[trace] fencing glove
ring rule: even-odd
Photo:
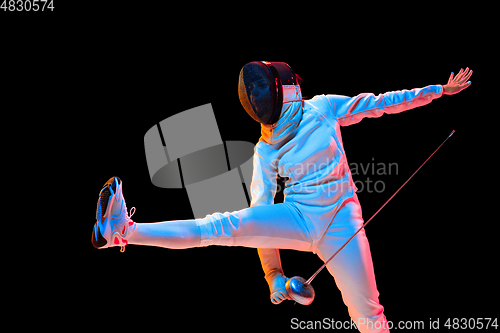
[[[291,300],[291,297],[287,293],[285,286],[285,284],[288,279],[284,274],[281,265],[279,250],[277,249],[258,249],[258,251],[263,270],[265,274],[265,278],[269,286],[270,291],[271,295],[270,297],[273,304],[280,304],[284,300]]]

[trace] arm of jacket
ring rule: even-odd
[[[277,171],[271,161],[268,161],[262,151],[259,154],[259,147],[256,145],[253,161],[253,173],[251,187],[251,198],[252,196],[251,207],[255,206],[270,205],[274,203],[274,198],[276,193],[277,185],[276,181],[277,175]],[[266,281],[267,281],[270,287],[271,283],[270,279],[274,274],[276,272],[283,275],[283,271],[281,265],[280,257],[278,249],[257,249]]]
[[[390,114],[398,113],[428,104],[434,99],[441,97],[443,89],[441,85],[430,85],[423,88],[418,88],[410,90],[405,90],[389,92],[376,96],[371,93],[363,93],[351,98],[350,97],[335,95],[326,95],[335,117],[341,126],[346,126],[358,123],[365,117],[369,118],[380,117],[385,113]]]
[[[252,180],[250,188],[251,192],[251,207],[256,206],[269,205],[273,204],[277,188],[277,171],[276,167],[265,153],[259,149],[259,144],[256,144],[253,160],[253,171]]]

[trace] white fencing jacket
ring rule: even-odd
[[[268,205],[273,204],[276,188],[277,174],[287,178],[284,191],[284,202],[293,202],[310,220],[313,229],[308,231],[313,239],[319,239],[332,222],[336,213],[344,201],[353,196],[356,190],[348,164],[341,137],[340,127],[358,123],[364,118],[381,117],[384,113],[393,114],[425,105],[442,95],[442,85],[431,85],[423,88],[390,92],[376,96],[370,93],[363,93],[353,97],[334,95],[319,95],[309,100],[302,101],[300,88],[287,89],[281,116],[275,125],[261,125],[261,136],[254,150],[253,175],[251,186],[252,206]]]

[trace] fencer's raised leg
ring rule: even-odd
[[[111,177],[104,185],[99,194],[96,216],[97,221],[94,226],[92,236],[92,244],[99,249],[116,246],[121,246],[123,250],[126,244],[135,244],[157,246],[178,249],[200,246],[200,230],[195,220],[161,222],[155,223],[137,223],[132,220],[128,212],[125,200],[123,194],[123,183],[119,177]]]
[[[312,242],[301,216],[293,205],[284,203],[273,205],[247,208],[239,211],[222,213],[215,213],[200,219],[151,223],[135,223],[129,215],[123,195],[123,185],[119,177],[112,177],[104,186],[100,193],[97,208],[97,219],[92,236],[92,244],[97,248],[105,248],[113,246],[119,246],[123,247],[128,244],[136,244],[178,249],[212,245],[241,246],[256,248],[279,248],[311,251]]]
[[[369,245],[364,228],[338,254],[327,266],[328,271],[332,274],[341,293],[344,302],[348,308],[349,314],[357,326],[360,332],[389,332],[385,316],[383,312],[384,308],[379,302],[379,293],[377,289]],[[363,223],[359,201],[355,197],[350,199],[339,211],[329,228],[317,245],[318,253],[322,260],[326,260],[352,236]]]
[[[294,204],[286,203],[281,203],[265,206],[256,206],[233,212],[217,213],[209,215],[202,219],[195,219],[200,228],[202,240],[201,246],[215,245],[230,246],[241,246],[255,248],[269,248],[292,249],[302,251],[312,251],[312,240],[309,234],[306,224],[300,213]]]
[[[256,248],[275,248],[294,249],[306,251],[311,251],[312,242],[302,219],[295,208],[289,204],[280,203],[275,205],[247,208],[240,211],[210,214],[203,218],[191,220],[170,221],[153,223],[135,223],[135,231],[127,237],[128,244],[134,244],[165,247],[166,248],[181,249],[193,247],[214,245],[231,246],[240,246]]]
[[[196,247],[200,246],[200,231],[195,220],[184,220],[180,221],[170,221],[151,223],[136,223],[136,229],[130,236],[127,243],[131,244],[153,246],[162,247],[172,249],[183,249]]]

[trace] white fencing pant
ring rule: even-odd
[[[318,239],[312,239],[308,229],[312,216],[307,216],[300,211],[300,204],[287,202],[266,206],[249,207],[240,211],[210,214],[201,219],[152,223],[137,223],[137,228],[128,243],[178,248],[214,245],[288,249],[316,252],[323,261],[327,259],[353,235],[363,223],[360,205],[356,195],[344,202],[324,234]],[[346,304],[351,317],[361,332],[389,332],[383,312],[383,307],[379,302],[369,244],[363,229],[357,235],[327,266],[328,271],[332,274]]]

